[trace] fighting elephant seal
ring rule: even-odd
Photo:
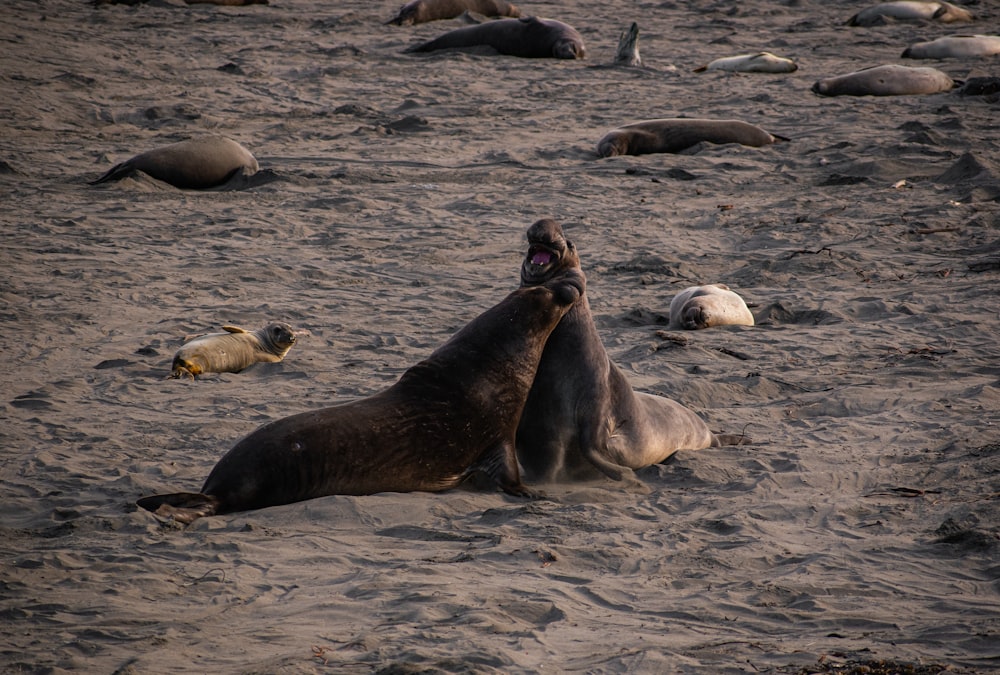
[[[138,171],[182,189],[205,189],[219,186],[228,182],[237,175],[250,176],[259,170],[258,162],[252,154],[237,142],[222,136],[212,135],[183,141],[150,150],[114,166],[91,184],[98,184],[124,178]]]
[[[585,278],[579,267],[565,269],[540,286],[516,290],[472,321],[426,359],[407,370],[393,386],[368,398],[286,417],[267,424],[240,440],[214,467],[199,493],[178,493],[140,498],[138,506],[183,523],[199,517],[267,507],[336,494],[362,495],[381,492],[439,491],[454,487],[477,471],[493,479],[505,493],[520,496],[538,496],[521,483],[514,445],[518,422],[549,334],[585,291]]]
[[[737,120],[722,120],[671,118],[645,121],[627,125],[608,132],[597,144],[597,154],[602,157],[656,153],[678,153],[701,142],[717,144],[736,143],[753,147],[760,147],[789,139],[771,134],[756,126]]]
[[[489,17],[520,17],[521,12],[518,7],[503,0],[412,0],[400,8],[396,16],[386,22],[386,25],[411,25],[454,18],[459,16],[466,12],[472,12]]]
[[[667,398],[634,391],[617,365],[611,361],[597,331],[585,293],[550,335],[517,429],[517,453],[527,479],[544,482],[593,478],[602,474],[616,480],[633,479],[632,470],[662,462],[677,451],[740,443],[747,439],[737,436],[715,435],[693,411]],[[522,289],[544,284],[581,264],[575,246],[564,237],[560,224],[550,219],[539,220],[527,230],[529,246],[521,268]]]
[[[710,70],[717,70],[731,72],[787,73],[796,71],[798,66],[790,59],[767,52],[754,53],[721,58],[713,60],[706,65],[695,68],[693,72],[704,72]]]
[[[407,48],[404,52],[411,53],[428,52],[446,49],[459,49],[485,46],[493,49],[500,54],[525,58],[544,58],[581,59],[585,57],[585,49],[582,37],[573,27],[559,21],[535,17],[523,17],[497,20],[452,30],[432,40]]]
[[[265,362],[280,362],[296,342],[296,334],[289,325],[281,322],[273,322],[262,328],[250,331],[234,326],[222,326],[225,332],[203,335],[187,342],[177,351],[173,359],[171,377],[178,378],[185,376],[193,379],[198,375],[208,372],[239,372],[256,363]]]
[[[848,26],[875,26],[888,20],[907,21],[918,21],[923,20],[943,23],[966,22],[974,20],[974,15],[969,11],[946,2],[936,2],[913,0],[901,0],[903,1],[881,3],[858,12],[847,21]]]
[[[956,35],[939,38],[931,41],[915,43],[903,51],[902,58],[921,59],[973,58],[980,58],[1000,54],[1000,36],[988,35]]]
[[[724,284],[711,284],[690,287],[677,294],[671,302],[669,312],[669,329],[700,329],[725,325],[737,325],[754,326],[754,318],[743,299]]]
[[[872,67],[846,74],[817,81],[812,87],[813,92],[826,96],[848,95],[853,96],[880,96],[933,94],[950,90],[956,86],[956,81],[941,71],[928,67],[916,67],[892,64]]]

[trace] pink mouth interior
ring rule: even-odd
[[[535,265],[544,265],[550,263],[553,257],[552,254],[546,251],[538,251],[533,254],[531,259],[531,263]]]

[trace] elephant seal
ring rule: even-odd
[[[812,87],[813,92],[826,96],[848,95],[853,96],[880,96],[932,94],[950,90],[956,86],[956,81],[941,71],[928,67],[916,67],[892,64],[872,67],[846,74],[817,81]]]
[[[250,331],[234,326],[222,326],[225,332],[202,335],[184,344],[176,353],[172,362],[171,378],[188,377],[192,379],[205,372],[239,372],[256,363],[263,362],[280,362],[296,342],[296,336],[289,324],[274,322],[262,328]]]
[[[715,435],[693,411],[667,398],[634,391],[617,365],[610,360],[596,328],[585,293],[550,335],[517,429],[517,452],[527,480],[545,481],[590,479],[604,475],[615,480],[635,479],[632,470],[662,462],[678,450],[692,450],[746,441],[742,436]],[[580,265],[577,249],[564,236],[560,225],[549,218],[536,221],[527,231],[529,246],[521,268],[521,288],[530,288],[545,284]]]
[[[703,72],[709,70],[718,70],[732,72],[786,73],[796,71],[798,66],[790,59],[767,52],[754,53],[716,59],[706,65],[695,68],[693,72]]]
[[[99,178],[91,182],[92,185],[125,178],[136,171],[141,171],[156,179],[182,189],[205,189],[219,186],[228,182],[238,175],[247,176],[254,174],[259,170],[258,162],[251,153],[238,143],[222,136],[212,135],[178,142],[145,152],[114,166]]]
[[[678,153],[701,142],[717,144],[737,143],[753,147],[760,147],[789,139],[771,134],[758,127],[742,121],[676,118],[644,121],[624,126],[608,132],[597,144],[597,154],[602,157],[656,153]]]
[[[381,492],[439,491],[454,487],[474,473],[486,474],[507,494],[529,497],[539,496],[521,483],[514,445],[517,425],[548,336],[585,290],[585,277],[578,266],[565,269],[538,287],[519,288],[468,324],[423,361],[408,369],[392,387],[370,397],[276,420],[244,437],[215,465],[199,493],[180,493],[140,498],[138,506],[185,524],[199,517],[267,507],[336,494],[364,495]]]
[[[559,21],[535,17],[522,17],[497,20],[452,30],[432,40],[406,48],[405,53],[429,52],[446,49],[459,49],[485,46],[493,49],[500,54],[525,58],[545,58],[578,59],[585,58],[585,49],[582,37],[573,27]]]
[[[454,18],[459,16],[466,12],[472,12],[489,17],[520,17],[521,13],[518,7],[503,0],[412,0],[400,8],[396,16],[386,22],[386,25],[411,25]]]
[[[689,287],[675,296],[670,304],[668,329],[699,329],[727,325],[737,325],[754,326],[754,317],[741,297],[724,284],[711,284],[707,285]]]
[[[923,59],[971,58],[985,57],[1000,54],[1000,36],[984,35],[954,35],[940,38],[926,42],[915,43],[903,51],[902,58]]]
[[[847,25],[868,27],[884,23],[888,20],[915,21],[936,21],[942,23],[967,22],[974,20],[974,15],[969,11],[946,2],[934,2],[914,0],[904,0],[900,1],[881,3],[858,12],[847,21]]]

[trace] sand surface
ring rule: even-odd
[[[0,376],[0,671],[7,673],[406,673],[808,673],[886,661],[928,672],[1000,671],[1000,109],[996,100],[955,95],[820,98],[809,90],[817,79],[899,59],[908,44],[954,33],[998,33],[1000,9],[984,1],[974,27],[899,23],[866,29],[842,25],[865,2],[631,2],[519,2],[527,12],[572,23],[587,41],[586,61],[526,60],[479,53],[402,54],[405,47],[463,24],[459,20],[409,27],[384,26],[397,2],[276,0],[269,6],[93,6],[74,0],[6,0],[0,10],[0,347],[7,365]],[[751,434],[753,445],[686,452],[639,472],[648,494],[610,481],[543,486],[550,499],[531,502],[480,489],[330,498],[199,520],[187,528],[162,523],[133,504],[140,495],[198,489],[220,455],[266,421],[379,391],[517,285],[526,227],[541,216],[560,220],[581,251],[592,308],[605,345],[637,389],[668,395],[700,412],[715,431]],[[185,192],[142,176],[95,187],[87,183],[138,152],[207,132],[225,134],[253,151],[265,173],[248,190]],[[597,159],[593,147],[605,132],[626,122],[673,116],[742,119],[792,140],[765,148],[705,145],[685,154]],[[191,381],[163,379],[184,336],[272,320],[307,331],[283,362]],[[751,303],[757,326],[666,332],[669,300],[687,285],[724,282]],[[692,73],[713,58],[762,50],[794,58],[801,68],[790,75]],[[619,33],[637,20],[645,69],[610,68]],[[957,78],[1000,74],[995,58],[926,62]]]

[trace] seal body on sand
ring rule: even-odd
[[[203,189],[220,186],[238,174],[251,175],[259,170],[258,162],[250,152],[238,143],[222,136],[213,135],[179,142],[145,152],[115,166],[90,184],[98,184],[124,178],[136,171],[141,171],[157,179],[183,189]]]
[[[723,284],[711,284],[689,287],[675,296],[671,303],[669,313],[669,329],[700,329],[725,325],[737,325],[754,326],[754,318],[741,297]]]
[[[574,28],[556,20],[532,17],[501,19],[450,31],[430,41],[409,47],[405,51],[409,53],[427,52],[445,49],[458,49],[484,46],[489,47],[501,54],[526,58],[546,58],[581,59],[585,57],[585,49],[582,37]]]
[[[173,357],[171,377],[178,378],[185,376],[191,378],[206,372],[239,372],[256,363],[263,362],[280,362],[296,342],[295,333],[287,323],[273,322],[262,328],[250,331],[234,326],[222,326],[225,332],[203,335],[184,344]]]
[[[923,59],[970,58],[980,58],[1000,54],[1000,36],[984,35],[957,35],[939,38],[931,41],[912,44],[902,54],[902,58]]]
[[[817,81],[812,87],[812,91],[818,94],[828,96],[848,95],[853,96],[879,96],[932,94],[950,90],[956,86],[956,82],[949,76],[941,71],[928,67],[916,67],[892,64],[872,67],[846,74]]]
[[[389,20],[386,24],[401,25],[411,25],[458,17],[465,12],[473,12],[490,17],[519,17],[521,13],[518,7],[503,0],[414,0],[402,6],[395,17]]]
[[[913,0],[901,0],[903,1],[881,3],[863,10],[854,15],[847,21],[847,25],[858,26],[871,26],[883,23],[887,20],[908,21],[917,21],[924,20],[945,23],[974,21],[974,15],[969,11],[946,2],[936,2]]]
[[[536,496],[521,483],[514,444],[517,425],[548,336],[585,290],[585,278],[578,267],[567,269],[539,287],[518,289],[468,324],[426,359],[406,371],[395,385],[368,398],[283,418],[261,427],[237,443],[215,466],[199,493],[181,493],[141,498],[138,506],[185,523],[202,516],[274,506],[334,494],[362,495],[388,491],[441,491],[455,486],[477,471],[493,479],[507,493],[520,496]]]
[[[699,449],[742,441],[739,436],[715,435],[693,411],[667,398],[634,391],[619,368],[610,359],[596,329],[585,293],[550,335],[517,430],[517,451],[527,479],[545,482],[594,478],[602,474],[616,480],[634,477],[631,470],[662,462],[678,450]],[[521,286],[529,289],[580,265],[575,245],[565,239],[559,223],[543,218],[528,228],[529,247],[521,269]]]
[[[754,54],[748,54],[716,59],[704,66],[696,68],[693,72],[703,72],[707,70],[716,70],[737,72],[787,73],[797,71],[797,65],[790,59],[778,56],[768,52],[761,52]]]
[[[657,153],[678,153],[701,142],[717,144],[737,143],[748,146],[760,147],[789,139],[771,134],[756,126],[737,120],[719,120],[672,118],[644,121],[624,126],[608,132],[597,144],[597,152],[600,157]]]

